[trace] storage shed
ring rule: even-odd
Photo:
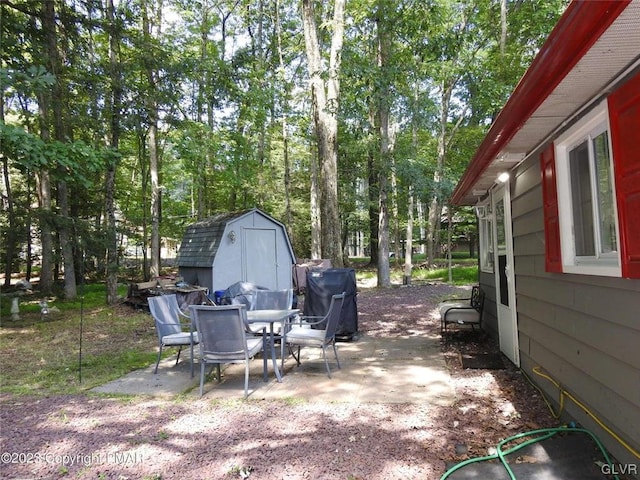
[[[252,283],[272,289],[292,288],[292,268],[295,263],[295,257],[284,225],[258,209],[251,209],[237,212],[223,213],[193,224],[187,227],[177,255],[177,263],[180,274],[188,284],[206,287],[212,292],[225,289],[232,284],[240,281]]]

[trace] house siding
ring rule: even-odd
[[[530,157],[518,167],[511,185],[515,280],[516,284],[521,367],[552,401],[559,399],[559,392],[549,381],[535,374],[532,368],[539,366],[565,389],[586,405],[588,409],[635,449],[639,449],[640,439],[640,280],[581,275],[545,273],[544,222],[539,152]],[[616,441],[571,400],[565,398],[565,412],[587,428],[595,432],[619,461],[638,464],[638,459]],[[480,278],[485,290],[495,290],[493,276],[483,274]]]

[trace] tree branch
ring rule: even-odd
[[[38,12],[27,9],[25,5],[17,5],[9,0],[0,0],[0,5],[6,5],[11,8],[27,15],[32,16],[38,16]]]

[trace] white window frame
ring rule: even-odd
[[[489,196],[485,201],[479,202],[476,206],[476,212],[478,219],[480,268],[482,272],[490,273],[494,273],[494,260],[493,223],[494,225],[493,213],[491,210],[491,197]]]
[[[611,144],[611,132],[609,122],[607,103],[604,100],[555,141],[555,154],[560,232],[563,272],[568,273],[621,277],[620,247],[620,240],[615,190],[613,152]],[[595,182],[591,152],[590,140],[607,131],[613,203],[616,237],[616,248],[614,252],[601,253],[596,250],[596,254],[592,256],[580,256],[576,254],[570,171],[570,152],[585,141],[589,139],[589,152],[590,172],[593,198],[596,199],[593,190]],[[597,211],[597,202],[593,201],[594,225],[598,224]]]

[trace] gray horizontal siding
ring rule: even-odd
[[[553,329],[554,336],[563,336],[569,338],[564,340],[578,343],[601,352],[607,352],[603,356],[614,358],[627,365],[640,371],[640,356],[637,351],[638,346],[634,337],[637,332],[632,328],[619,327],[609,321],[593,316],[588,313],[580,313],[563,307],[551,305],[540,300],[522,295],[519,299],[518,310],[522,315],[534,320],[528,323],[523,322],[521,327],[529,336],[539,328],[546,328]],[[611,335],[611,331],[617,328],[622,335]],[[640,388],[635,388],[636,394],[640,396]]]
[[[586,382],[576,383],[575,378],[581,377],[581,371],[563,361],[554,351],[537,342],[532,341],[531,354],[521,353],[521,366],[535,383],[541,388],[548,400],[554,404],[555,412],[559,412],[559,391],[550,381],[532,373],[533,368],[538,366],[542,367],[544,373],[549,373],[560,383],[561,387],[587,405],[589,411],[610,428],[629,445],[640,444],[639,432],[636,426],[640,424],[640,412],[628,399],[615,393],[605,385],[595,382]],[[626,449],[605,431],[581,408],[569,398],[565,398],[562,421],[575,420],[582,426],[595,433],[617,460],[622,463],[638,463],[637,459]],[[577,391],[574,385],[580,387]],[[545,359],[540,363],[539,358]]]
[[[631,329],[636,335],[640,335],[640,294],[634,290],[627,290],[588,284],[574,281],[578,275],[561,275],[555,274],[542,277],[537,277],[530,275],[522,275],[517,278],[517,283],[519,296],[539,299],[552,307],[582,315],[588,315],[602,322],[606,322],[613,329],[620,328],[621,332],[611,331],[615,335],[628,334],[624,329]],[[624,282],[632,282],[628,280]]]
[[[539,239],[544,247],[544,237],[540,237],[541,229],[543,222],[543,211],[539,208],[531,209],[531,210],[524,214],[514,218],[513,225],[513,231],[514,237],[519,238],[526,235],[534,234]]]
[[[533,275],[539,277],[550,275],[545,272],[545,265],[544,258],[539,255],[531,254],[529,255],[522,255],[514,258],[516,281],[526,275]]]
[[[540,169],[537,175],[531,175],[530,167],[533,166],[535,169],[539,163],[537,159],[532,160],[531,157],[526,162],[527,168],[518,170],[515,173],[515,182],[512,182],[512,188],[511,192],[512,198],[516,199],[521,198],[531,191],[539,189],[541,180]]]
[[[512,217],[517,218],[539,209],[539,207],[542,203],[542,197],[541,188],[531,188],[521,195],[517,196],[512,196]]]
[[[518,251],[520,255],[525,256],[540,255],[544,255],[544,238],[541,232],[532,232],[525,235],[514,237],[514,252]]]
[[[640,446],[640,328],[640,281],[587,275],[545,273],[544,231],[539,163],[535,155],[519,166],[512,188],[512,205],[516,285],[521,366],[546,393],[549,398],[558,398],[558,392],[549,382],[532,374],[532,369],[538,365],[583,403],[607,425],[638,450]],[[573,417],[595,432],[605,443],[608,449],[622,461],[632,461],[633,457],[607,434],[579,408],[567,399],[566,408]]]

